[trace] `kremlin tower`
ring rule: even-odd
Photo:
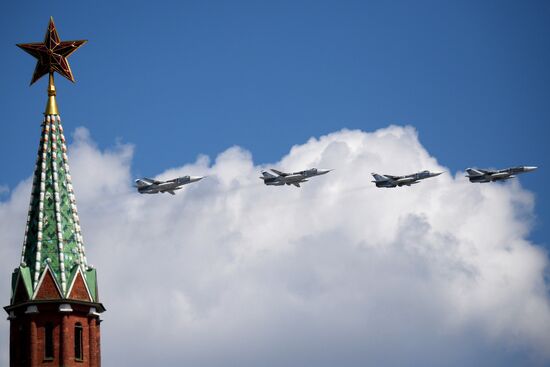
[[[68,162],[65,137],[56,101],[56,90],[54,84],[54,71],[74,82],[67,58],[87,41],[61,41],[51,18],[44,42],[17,45],[22,49],[38,59],[31,84],[46,74],[49,78],[48,100],[42,123],[42,129],[35,169],[20,262],[12,275],[10,304],[5,307],[10,325],[10,367],[63,366],[100,367],[100,314],[106,310],[99,301],[96,269],[88,265]]]

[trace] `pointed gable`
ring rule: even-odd
[[[58,299],[62,298],[61,294],[55,281],[50,271],[49,267],[47,267],[44,273],[43,277],[36,290],[34,299],[38,300],[53,299]]]
[[[78,271],[75,276],[73,284],[69,294],[68,299],[72,299],[86,301],[92,301],[81,273],[82,272]]]
[[[16,285],[14,294],[12,304],[16,304],[24,302],[28,300],[29,300],[30,296],[22,278],[23,277],[19,277],[19,278]]]
[[[21,267],[16,268],[12,274],[12,283],[11,304],[14,304],[24,302],[30,299],[33,293],[32,282],[30,274],[28,267]]]

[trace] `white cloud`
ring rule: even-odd
[[[379,190],[372,186],[370,172],[395,173],[445,169],[420,145],[414,128],[393,126],[371,133],[343,130],[295,146],[280,162],[255,167],[250,153],[238,147],[228,149],[211,162],[206,156],[158,175],[163,178],[187,174],[209,176],[175,195],[138,195],[131,186],[132,146],[119,145],[110,151],[99,151],[84,128],[78,130],[69,156],[89,260],[98,267],[101,297],[107,308],[102,326],[102,352],[104,365],[280,366],[465,365],[543,364],[550,361],[550,302],[543,272],[549,263],[545,253],[527,240],[533,214],[534,197],[515,181],[505,184],[473,185],[460,174],[446,174],[411,187]],[[0,292],[7,296],[9,272],[17,263],[31,183],[28,179],[15,188],[7,202],[0,203],[0,257],[4,280]],[[298,188],[290,187],[265,187],[258,178],[261,169],[274,167],[289,171],[312,167],[337,169]],[[6,365],[8,322],[1,323],[0,356]]]

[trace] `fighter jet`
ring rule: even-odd
[[[150,194],[163,193],[167,192],[171,194],[171,195],[175,195],[175,190],[181,189],[184,185],[198,181],[204,178],[203,176],[185,176],[165,181],[161,181],[152,179],[146,177],[135,180],[135,186],[140,194]]]
[[[400,187],[405,185],[408,186],[419,183],[419,180],[437,176],[444,172],[431,172],[427,170],[403,176],[381,175],[374,173],[371,174],[375,179],[375,181],[371,181],[376,184],[376,187],[391,188],[398,186]]]
[[[316,176],[326,174],[332,170],[326,169],[321,169],[311,168],[303,171],[291,173],[287,173],[279,171],[275,169],[270,170],[278,175],[276,176],[267,171],[262,171],[262,177],[260,177],[264,182],[265,185],[273,185],[277,186],[288,185],[293,185],[300,188],[300,183],[307,182],[307,179]]]
[[[518,166],[499,170],[466,168],[468,174],[467,176],[472,183],[484,183],[488,182],[508,180],[508,179],[515,178],[517,174],[534,171],[538,168],[534,166]]]

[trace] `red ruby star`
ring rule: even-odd
[[[57,31],[52,17],[51,16],[45,38],[43,43],[34,43],[18,44],[16,45],[36,58],[37,62],[31,82],[31,85],[43,76],[52,72],[56,72],[73,82],[75,81],[67,59],[67,58],[88,40],[65,41],[61,41]]]

